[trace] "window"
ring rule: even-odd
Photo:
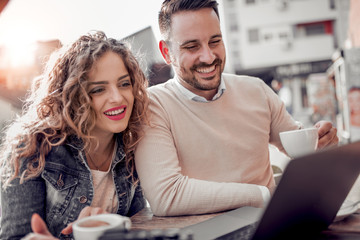
[[[229,8],[231,8],[235,7],[235,0],[227,0],[227,4]]]
[[[231,32],[235,32],[238,31],[239,27],[238,28],[237,18],[237,14],[230,14],[229,16],[229,20],[231,21],[229,25],[230,25],[229,27]]]
[[[313,36],[318,35],[329,34],[329,35],[333,34],[333,22],[331,21],[324,21],[322,22],[318,22],[306,23],[297,25],[296,35],[299,36]]]
[[[288,39],[288,33],[286,32],[281,32],[280,34],[279,32],[279,37],[281,40],[285,40]]]
[[[254,4],[255,4],[255,0],[245,0],[245,2],[247,5]]]
[[[250,44],[251,43],[255,43],[259,42],[259,30],[257,29],[249,29],[248,34]]]
[[[231,32],[235,32],[238,31],[238,27],[237,23],[234,22],[230,24],[230,30]]]
[[[305,26],[305,32],[307,36],[318,35],[323,34],[325,33],[325,29],[324,25],[316,24],[312,25]]]
[[[266,33],[268,34],[264,34],[264,40],[267,41],[271,41],[273,39],[273,35],[270,33]]]
[[[329,5],[331,10],[332,8],[332,10],[336,9],[336,7],[335,0],[329,0]]]

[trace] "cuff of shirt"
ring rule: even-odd
[[[264,186],[259,186],[259,188],[261,192],[263,198],[264,204],[265,205],[269,202],[270,198],[271,197],[270,192],[268,188]]]

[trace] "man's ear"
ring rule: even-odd
[[[161,40],[159,43],[159,48],[162,55],[167,64],[171,64],[171,61],[169,52],[169,48],[167,44],[164,40]]]

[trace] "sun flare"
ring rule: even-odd
[[[7,61],[8,66],[13,68],[27,66],[33,64],[35,55],[34,56],[36,36],[30,31],[9,31],[6,35],[2,40],[5,50]]]

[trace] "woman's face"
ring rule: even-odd
[[[96,124],[91,134],[99,138],[104,137],[111,136],[115,133],[123,132],[127,127],[132,111],[134,100],[133,89],[130,77],[128,72],[121,57],[113,52],[109,51],[102,56],[93,66],[89,74],[89,80],[90,82],[88,92],[92,99],[92,106],[96,114]]]

